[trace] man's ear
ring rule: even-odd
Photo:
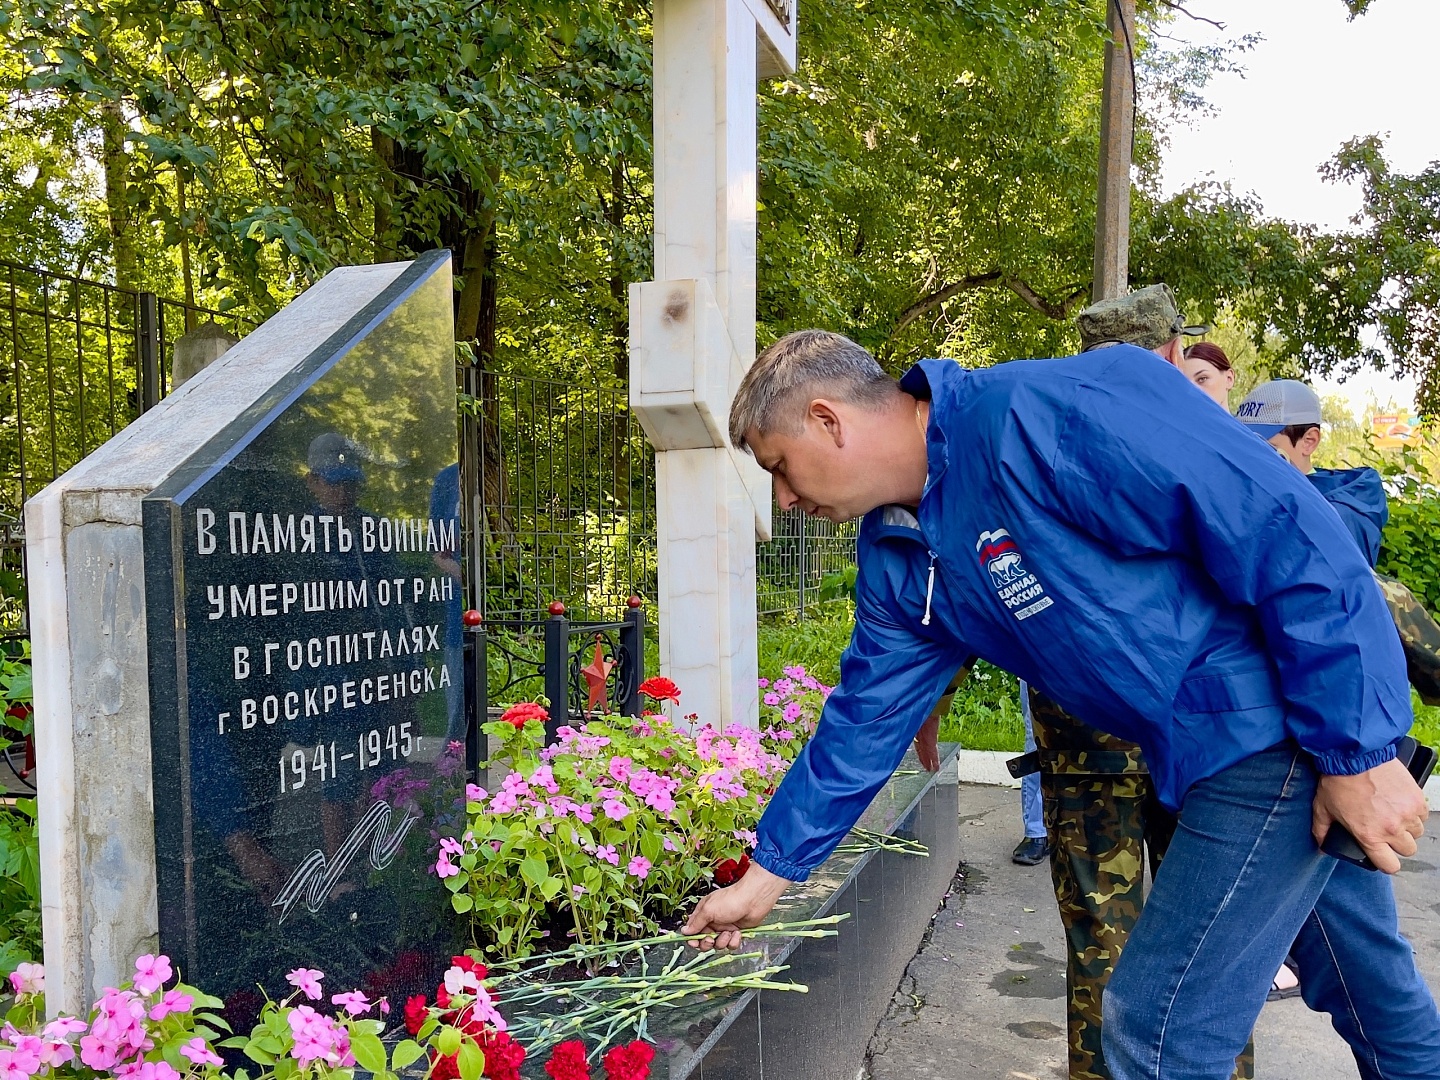
[[[1322,438],[1322,433],[1321,428],[1317,427],[1308,430],[1301,440],[1300,448],[1305,454],[1310,455],[1316,451]]]
[[[843,448],[848,433],[840,412],[834,403],[826,399],[813,399],[809,405],[808,418],[817,422],[836,448]]]
[[[1160,351],[1160,355],[1174,366],[1183,369],[1184,351],[1181,338],[1177,336],[1173,339]]]

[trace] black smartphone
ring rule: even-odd
[[[1402,762],[1422,789],[1435,768],[1437,760],[1437,750],[1420,743],[1412,737],[1404,736],[1397,745],[1397,759]],[[1325,853],[1368,870],[1377,870],[1375,865],[1349,832],[1339,824],[1332,825],[1321,848]]]

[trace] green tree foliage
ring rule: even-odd
[[[460,269],[457,328],[487,364],[622,383],[627,375],[625,283],[650,275],[650,19],[643,0],[490,0],[366,0],[361,4],[214,2],[3,0],[0,82],[13,107],[0,130],[0,168],[27,182],[0,193],[0,219],[22,240],[0,239],[12,258],[111,275],[120,282],[266,315],[328,267],[450,247]],[[801,70],[759,89],[759,316],[762,342],[804,324],[842,328],[897,367],[920,354],[952,355],[977,363],[1073,348],[1072,315],[1089,295],[1105,0],[816,0],[801,6]],[[1199,317],[1225,310],[1278,343],[1266,358],[1374,363],[1362,336],[1367,319],[1395,320],[1389,288],[1423,252],[1422,195],[1385,171],[1378,146],[1346,148],[1333,175],[1366,183],[1375,226],[1366,239],[1333,237],[1268,219],[1254,199],[1208,184],[1162,199],[1157,184],[1166,124],[1203,106],[1203,86],[1215,72],[1232,69],[1249,42],[1175,52],[1153,46],[1175,4],[1141,3],[1140,99],[1132,231],[1132,283],[1169,280]],[[1422,345],[1430,293],[1417,287],[1388,347]]]

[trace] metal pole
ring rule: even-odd
[[[558,737],[558,728],[570,722],[569,694],[570,638],[569,621],[565,614],[565,604],[555,600],[548,607],[550,618],[544,623],[544,683],[546,696],[549,702],[549,719],[546,724],[546,743],[553,743]]]
[[[626,716],[639,716],[642,709],[639,687],[645,676],[645,614],[642,598],[633,594],[627,600],[627,610],[623,618],[624,624],[620,632],[620,645],[627,678],[620,689],[621,700],[618,704],[620,714]]]
[[[1127,295],[1129,287],[1128,254],[1130,219],[1130,193],[1134,124],[1134,56],[1135,0],[1108,0],[1107,15],[1108,40],[1105,49],[1101,121],[1101,134],[1092,298],[1093,302]]]
[[[142,291],[138,296],[139,329],[137,334],[142,390],[141,411],[147,411],[159,403],[160,396],[159,337],[158,301],[156,294]]]
[[[478,769],[480,742],[487,738],[480,729],[488,718],[488,682],[487,637],[481,614],[478,610],[470,609],[464,612],[462,619],[468,631],[467,651],[470,660],[465,706],[467,714],[466,761],[467,773],[473,776]]]
[[[461,414],[459,465],[460,494],[458,504],[463,536],[463,576],[469,591],[468,599],[473,608],[485,612],[483,560],[485,556],[481,527],[482,505],[481,501],[483,460],[481,448],[484,401],[483,373],[473,354],[461,372],[462,391],[470,396],[473,411]]]

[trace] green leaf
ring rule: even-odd
[[[531,857],[524,860],[520,863],[519,869],[522,876],[533,886],[539,888],[548,876],[548,867],[545,860]]]
[[[484,1069],[485,1057],[478,1045],[472,1039],[466,1039],[458,1052],[457,1062],[459,1069],[461,1080],[480,1080]]]
[[[372,1034],[352,1033],[350,1045],[357,1064],[373,1073],[379,1074],[386,1070],[387,1058],[384,1046],[378,1037]]]
[[[473,901],[470,895],[463,893],[456,893],[451,896],[452,906],[455,912],[460,913],[469,912],[473,906]]]
[[[459,1049],[463,1036],[459,1029],[449,1025],[442,1027],[435,1040],[436,1046],[440,1053],[447,1056],[455,1054]]]
[[[392,1055],[392,1067],[397,1071],[405,1068],[421,1058],[424,1054],[424,1048],[417,1042],[411,1039],[406,1039],[397,1044]]]
[[[560,877],[551,876],[541,883],[540,890],[542,897],[547,901],[552,900],[564,888],[564,882]]]
[[[264,1066],[273,1066],[276,1060],[275,1055],[265,1050],[254,1042],[247,1042],[243,1049],[246,1056]]]

